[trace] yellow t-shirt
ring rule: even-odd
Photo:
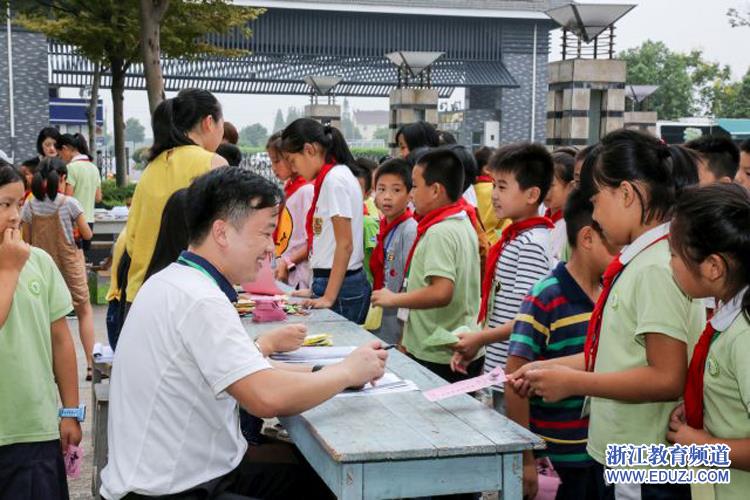
[[[485,229],[485,233],[491,245],[497,242],[503,229],[512,222],[508,219],[498,220],[492,202],[492,194],[493,184],[490,182],[479,182],[474,185],[477,198],[477,208],[480,219]]]
[[[130,269],[128,274],[127,301],[132,303],[141,286],[155,249],[163,210],[169,197],[178,190],[189,186],[193,179],[209,171],[214,154],[196,145],[187,145],[165,151],[147,165],[136,188],[129,213],[126,231],[126,247],[131,259]]]
[[[126,230],[123,230],[118,236],[112,250],[112,259],[110,271],[110,286],[107,293],[106,300],[107,302],[120,299],[120,286],[118,282],[118,278],[117,273],[120,262],[125,249],[126,237]]]

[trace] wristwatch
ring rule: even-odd
[[[75,408],[63,408],[59,409],[59,418],[74,418],[78,420],[78,422],[84,422],[86,414],[86,405],[82,403],[79,407]]]
[[[289,271],[293,271],[296,266],[296,264],[287,256],[282,256],[283,259],[286,264],[288,272]]]

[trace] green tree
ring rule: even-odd
[[[378,140],[382,140],[386,143],[388,143],[390,135],[390,131],[388,127],[383,127],[376,129],[374,133],[373,134],[373,139]]]
[[[118,186],[126,184],[126,166],[124,128],[124,94],[126,73],[133,65],[143,61],[141,24],[139,18],[142,0],[13,0],[15,23],[27,29],[40,32],[51,38],[77,47],[80,53],[95,64],[100,63],[103,71],[111,76],[116,168]],[[229,0],[167,0],[167,8],[162,17],[160,29],[155,31],[150,28],[150,36],[159,36],[158,44],[152,39],[146,39],[150,56],[146,66],[157,64],[161,53],[171,57],[195,58],[207,55],[240,56],[245,52],[224,49],[210,43],[204,35],[211,33],[223,33],[239,29],[245,37],[250,35],[246,27],[248,21],[257,17],[263,10],[236,6]],[[147,78],[149,85],[161,85],[157,93],[163,93],[163,80],[159,74],[156,78]],[[166,0],[151,0],[155,7],[162,7]]]
[[[239,133],[240,138],[239,139],[240,144],[244,146],[256,147],[263,146],[268,138],[269,137],[267,129],[258,123],[256,123],[242,128]]]
[[[285,127],[285,123],[283,115],[281,109],[277,109],[274,122],[273,132],[278,132],[284,129]]]
[[[295,107],[289,107],[287,111],[287,113],[285,123],[285,127],[287,126],[294,121],[299,118],[302,117],[303,113]]]
[[[129,118],[125,123],[125,140],[132,143],[132,148],[134,152],[136,148],[136,143],[142,143],[145,139],[145,129],[138,119],[134,118]]]

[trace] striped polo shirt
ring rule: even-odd
[[[495,271],[495,297],[488,315],[487,327],[496,328],[514,319],[525,297],[536,283],[548,275],[553,266],[553,260],[551,252],[551,231],[544,227],[536,227],[521,233],[505,247],[498,261]],[[485,361],[485,373],[499,366],[505,367],[509,341],[488,344]],[[502,385],[491,388],[502,391]]]
[[[583,351],[587,328],[594,304],[569,273],[565,263],[559,263],[549,276],[534,286],[531,292],[524,300],[517,317],[511,337],[509,354],[530,361],[557,358],[576,354]],[[571,397],[555,403],[547,403],[537,396],[530,399],[530,430],[545,440],[548,448],[537,452],[537,456],[548,456],[554,465],[562,467],[576,467],[587,466],[593,463],[586,451],[588,428],[588,418],[580,418],[585,397]]]

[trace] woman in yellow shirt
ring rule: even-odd
[[[160,227],[161,215],[168,198],[177,190],[188,187],[193,179],[214,168],[227,165],[226,160],[214,153],[223,139],[224,125],[221,105],[214,95],[207,91],[199,89],[184,89],[175,97],[164,101],[155,109],[152,119],[154,143],[150,151],[149,162],[136,188],[129,214],[126,230],[126,250],[131,260],[126,284],[122,283],[128,304],[132,303],[142,284],[154,251]]]

